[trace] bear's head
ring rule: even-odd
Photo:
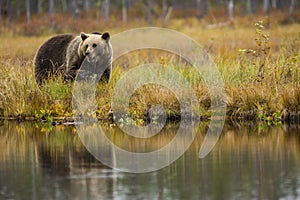
[[[87,78],[86,76],[88,75],[88,77],[92,74],[94,78],[94,74],[100,75],[105,78],[106,82],[108,82],[110,77],[112,65],[112,56],[113,52],[112,47],[110,43],[110,35],[106,32],[102,34],[98,33],[93,33],[87,34],[82,32],[78,38],[80,40],[80,44],[78,50],[78,54],[80,57],[84,56],[84,60],[81,67],[81,72],[86,72],[88,73],[81,78]]]
[[[83,55],[88,58],[93,58],[96,56],[100,56],[104,54],[107,55],[111,55],[112,48],[111,47],[110,41],[110,37],[109,33],[106,32],[102,34],[98,33],[94,33],[88,34],[83,32],[80,34],[81,42],[78,50],[79,52],[78,53],[79,55]]]

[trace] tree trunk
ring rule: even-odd
[[[0,23],[2,20],[2,0],[0,0]]]
[[[234,19],[234,0],[229,0],[228,5],[228,9],[229,19],[232,20]]]
[[[252,12],[255,13],[257,12],[257,8],[258,4],[257,0],[252,0]]]
[[[54,15],[54,0],[49,0],[49,10],[50,20],[50,24],[51,28],[54,28],[55,24]]]
[[[284,2],[282,0],[278,0],[277,3],[277,8],[281,10],[282,11],[284,11]]]
[[[168,5],[167,4],[167,0],[162,0],[162,15],[164,19],[167,14]]]
[[[171,4],[167,9],[166,15],[164,17],[164,24],[167,24],[171,16],[171,14],[173,10],[173,6]]]
[[[105,22],[109,21],[110,7],[110,0],[104,0],[104,6],[103,4],[104,14],[104,21],[107,21]]]
[[[63,13],[66,13],[67,11],[67,4],[66,0],[61,0]]]
[[[208,12],[208,0],[202,0],[203,4],[203,12],[204,16],[206,16]]]
[[[187,17],[187,1],[185,0],[183,2],[182,8],[183,6],[183,16],[184,18]]]
[[[247,6],[248,14],[253,14],[252,1],[253,0],[247,0]]]
[[[12,11],[11,0],[7,0],[6,2],[7,10],[7,19],[6,20],[8,24],[11,20],[12,15]]]
[[[264,0],[263,4],[263,8],[264,12],[267,17],[266,28],[269,29],[270,25],[270,0]]]
[[[148,25],[152,25],[152,0],[147,0],[147,21]]]
[[[54,0],[49,0],[49,14],[52,18],[53,15],[54,9]]]
[[[208,0],[197,0],[197,16],[198,18],[202,18],[206,16],[208,12]]]
[[[96,12],[96,22],[99,23],[100,19],[100,11],[103,11],[102,5],[102,1],[100,0],[96,0],[95,5],[96,9],[97,7]]]
[[[26,18],[27,24],[30,24],[31,17],[30,4],[30,0],[26,0]]]
[[[122,0],[122,19],[124,23],[127,23],[127,1],[126,0]]]
[[[269,0],[264,0],[263,3],[263,8],[265,15],[269,16],[269,12],[270,8]]]
[[[197,17],[199,18],[203,17],[200,15],[202,14],[201,9],[201,0],[197,0]]]
[[[16,1],[17,13],[17,17],[18,19],[21,15],[21,9],[20,0],[18,0]],[[27,4],[27,1],[26,2]],[[26,4],[26,6],[27,6],[27,5]]]
[[[273,8],[277,8],[277,0],[272,0],[272,6]]]
[[[37,13],[39,13],[39,15],[42,11],[42,4],[41,0],[37,0]]]
[[[84,10],[87,11],[90,9],[90,0],[85,0],[84,3]]]
[[[79,10],[78,7],[78,0],[72,0],[72,13],[73,19],[78,19]]]
[[[289,18],[293,18],[292,17],[294,10],[295,6],[295,2],[296,1],[292,0],[290,2],[289,14]]]
[[[169,4],[168,0],[162,0],[161,2],[162,10],[161,17],[165,24],[167,24],[172,11],[172,7],[171,5],[167,5]]]

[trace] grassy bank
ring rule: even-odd
[[[175,20],[168,26],[188,35],[193,38],[207,50],[216,64],[223,78],[226,92],[227,116],[233,119],[258,120],[273,122],[284,120],[297,121],[299,117],[300,105],[300,24],[281,25],[274,23],[268,30],[264,29],[263,24],[256,24],[258,19],[249,19],[248,25],[238,21],[228,26],[211,29],[207,28],[204,23],[195,19]],[[5,118],[32,119],[44,119],[51,121],[56,117],[67,118],[72,116],[71,100],[72,96],[72,85],[66,85],[60,80],[51,81],[40,90],[35,82],[33,70],[33,59],[36,49],[51,35],[28,37],[3,33],[0,39],[0,116]],[[107,87],[101,86],[97,95],[98,103],[97,116],[102,119],[110,118],[110,100],[115,84],[124,73],[133,67],[144,63],[153,62],[171,66],[182,74],[191,84],[194,92],[199,99],[198,114],[205,118],[210,118],[210,100],[208,91],[200,76],[196,74],[190,66],[171,54],[155,52],[135,52],[124,56],[115,62],[111,81]],[[135,92],[130,101],[130,112],[142,124],[146,118],[150,104],[160,104],[165,107],[169,116],[176,118],[180,115],[179,105],[174,94],[164,87],[153,85],[141,87]],[[113,34],[127,29],[128,26],[109,30]]]

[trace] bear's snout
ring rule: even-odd
[[[96,56],[93,52],[89,51],[86,51],[85,54],[85,56],[88,62],[95,62],[96,60],[95,61],[97,54]]]

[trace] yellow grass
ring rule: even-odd
[[[245,26],[245,18],[225,27],[219,27],[209,30],[206,23],[193,18],[172,20],[167,27],[180,31],[194,39],[206,49],[216,64],[224,80],[226,92],[227,116],[233,118],[272,120],[280,120],[287,116],[296,116],[300,108],[300,82],[299,78],[300,48],[300,24],[282,25],[272,22],[270,30],[261,30],[270,34],[270,51],[265,55],[255,41],[255,22],[260,19],[251,19]],[[2,32],[0,39],[0,116],[5,117],[15,117],[23,119],[40,119],[44,118],[50,120],[54,117],[72,117],[71,99],[72,85],[66,85],[60,80],[50,81],[40,90],[34,81],[33,58],[38,47],[49,37],[54,34],[45,34],[41,36],[25,36],[13,34],[8,30]],[[136,91],[131,100],[131,113],[138,119],[145,119],[150,104],[161,104],[165,106],[169,115],[180,116],[178,102],[173,94],[165,88],[158,86],[146,86]],[[130,67],[147,62],[148,53],[136,52],[135,54],[129,55],[130,59],[122,58],[115,62],[111,82],[107,87],[101,85],[98,97],[98,108],[97,113],[100,118],[108,118],[110,109],[110,98],[115,84],[118,80]],[[185,63],[175,59],[179,63],[174,63],[174,58],[171,64],[191,82],[194,91],[199,100],[200,106],[198,110],[199,114],[205,117],[210,117],[210,101],[208,92],[200,77],[192,73]],[[153,52],[151,59],[159,63],[171,61],[170,55]],[[106,30],[114,34],[132,27],[137,27],[137,24],[114,28],[110,26]],[[257,55],[249,53],[243,53],[242,49],[258,51]],[[128,60],[127,67],[123,68]],[[81,30],[88,32],[93,30]]]

